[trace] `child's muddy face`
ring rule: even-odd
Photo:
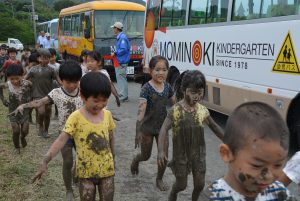
[[[92,114],[94,115],[98,115],[104,107],[106,107],[108,102],[108,98],[102,97],[103,96],[93,97],[92,96],[86,99],[84,97],[85,106],[87,111]]]
[[[150,70],[150,73],[152,78],[155,82],[162,83],[166,80],[167,75],[168,71],[168,69],[164,61],[162,60],[160,61],[158,61],[154,68]]]
[[[0,55],[2,56],[6,55],[6,50],[4,49],[0,49]]]
[[[23,77],[22,76],[14,75],[13,76],[9,76],[8,79],[11,83],[13,86],[18,87],[21,85],[21,81]]]
[[[240,193],[248,197],[254,197],[268,187],[272,183],[276,181],[281,172],[286,159],[287,154],[287,150],[283,148],[280,144],[279,140],[277,141],[269,139],[260,139],[254,136],[249,138],[247,143],[243,149],[237,151],[237,153],[233,156],[233,160],[229,164],[229,172],[226,178],[227,182],[236,190]]]
[[[204,89],[187,88],[185,92],[185,93],[184,97],[188,105],[193,106],[197,104],[197,103],[203,99],[204,93]]]
[[[38,59],[41,65],[42,66],[46,67],[49,63],[50,59],[50,57],[46,56],[40,56],[39,59]]]
[[[10,52],[9,55],[10,59],[15,60],[17,55],[17,53],[15,52]]]

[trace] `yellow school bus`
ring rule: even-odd
[[[59,50],[65,59],[70,58],[78,58],[84,49],[91,51],[94,50],[99,50],[104,58],[104,66],[109,72],[111,76],[114,76],[113,64],[111,54],[114,52],[116,43],[116,38],[111,27],[116,21],[122,22],[124,26],[123,32],[127,35],[131,45],[131,59],[127,71],[128,75],[133,75],[141,72],[141,64],[143,52],[143,29],[145,6],[135,3],[123,1],[93,1],[66,8],[61,10],[59,17],[59,25],[58,40]]]

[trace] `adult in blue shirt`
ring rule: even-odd
[[[117,35],[117,39],[116,50],[114,53],[114,55],[116,58],[118,62],[118,66],[115,66],[115,70],[118,89],[119,90],[120,100],[121,101],[123,102],[128,101],[128,90],[127,75],[126,70],[127,72],[127,66],[130,60],[130,45],[127,36],[122,32],[123,30],[123,24],[120,22],[116,22],[110,27],[113,28],[114,34]]]

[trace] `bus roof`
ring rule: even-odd
[[[69,14],[87,11],[92,10],[122,10],[141,11],[145,11],[145,7],[142,5],[137,3],[122,1],[91,1],[93,2],[89,2],[81,4],[74,6],[68,8],[62,9],[59,16],[63,16]]]

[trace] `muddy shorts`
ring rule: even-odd
[[[21,124],[29,122],[29,109],[24,109],[23,114],[17,113],[19,114],[13,115],[14,114],[10,115],[9,114],[9,118],[10,122]]]
[[[170,161],[167,166],[170,167],[173,173],[176,177],[184,177],[188,175],[191,171],[195,172],[199,172],[205,174],[206,170],[206,161],[202,159],[194,160],[190,162],[186,162],[181,160],[174,160],[174,159]]]

